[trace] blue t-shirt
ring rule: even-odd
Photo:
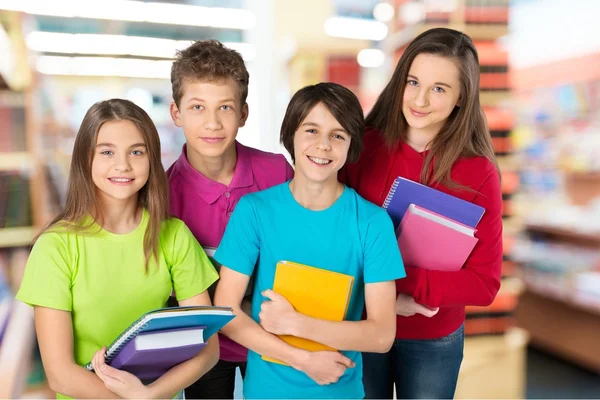
[[[263,191],[246,195],[241,198],[228,224],[215,256],[217,261],[231,269],[250,276],[257,267],[252,303],[252,318],[258,322],[261,303],[266,299],[260,293],[267,289],[272,289],[277,261],[287,260],[354,276],[354,284],[346,320],[360,321],[364,307],[364,284],[401,279],[405,274],[391,220],[385,211],[360,197],[354,190],[345,187],[344,192],[333,205],[323,211],[312,211],[301,206],[294,198],[287,182]],[[355,362],[356,366],[347,370],[337,383],[321,387],[304,373],[291,367],[265,361],[255,352],[249,350],[247,370],[244,382],[244,398],[364,398],[364,391],[362,381],[362,359],[360,352],[348,351],[342,352]]]

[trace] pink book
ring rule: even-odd
[[[411,203],[408,209],[397,229],[396,233],[401,254],[405,265],[433,270],[448,271],[456,271],[461,269],[479,239],[474,236],[476,230],[470,227]]]

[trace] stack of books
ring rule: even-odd
[[[395,181],[383,205],[395,224],[398,243],[404,263],[408,266],[441,271],[458,271],[463,267],[478,241],[476,228],[485,211],[482,207],[413,181],[399,177]],[[465,334],[469,336],[478,335],[503,334],[515,324],[514,311],[519,293],[518,282],[503,280],[501,289],[493,303],[487,307],[466,306]]]
[[[206,345],[208,339],[235,317],[230,307],[202,306],[189,306],[165,308],[146,313],[127,328],[107,349],[105,357],[105,362],[112,367],[132,373],[144,382],[153,381],[161,376],[174,366],[195,357]],[[92,372],[93,367],[91,362],[83,366]]]
[[[383,205],[394,223],[399,246],[405,265],[433,270],[448,271],[456,271],[461,269],[478,241],[475,235],[477,225],[486,210],[482,207],[427,186],[398,176],[395,181]]]

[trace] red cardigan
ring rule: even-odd
[[[502,256],[502,224],[501,213],[502,201],[499,175],[493,164],[486,157],[459,158],[450,173],[454,181],[475,191],[455,191],[441,185],[433,185],[437,189],[481,206],[486,210],[477,227],[476,236],[479,241],[462,269],[456,272],[432,271],[405,265],[407,277],[396,281],[397,292],[412,295],[417,303],[440,308],[439,312],[432,318],[417,315],[410,317],[398,316],[396,337],[400,339],[431,339],[443,337],[458,329],[465,319],[465,305],[487,306],[493,301],[500,287]],[[340,173],[340,180],[355,190],[366,199],[381,206],[395,178],[399,176],[418,182],[426,153],[419,153],[403,142],[392,151],[388,150],[377,130],[367,129],[364,139],[364,147],[358,162],[346,166]]]

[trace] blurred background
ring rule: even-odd
[[[168,72],[176,50],[184,48],[193,40],[216,39],[241,52],[250,71],[249,120],[239,135],[240,142],[266,150],[285,153],[278,141],[280,124],[289,98],[298,88],[321,81],[335,81],[352,89],[367,112],[386,83],[403,49],[417,34],[432,27],[444,26],[462,30],[474,39],[481,62],[481,97],[502,171],[505,245],[502,288],[495,302],[487,308],[468,307],[465,353],[456,398],[600,398],[600,127],[600,3],[596,0],[225,0],[149,1],[97,0],[0,0],[0,398],[41,398],[53,396],[46,384],[36,343],[31,308],[12,300],[21,278],[31,240],[63,204],[73,140],[85,112],[96,101],[114,97],[130,98],[149,113],[158,127],[162,139],[164,165],[168,167],[179,154],[185,137],[172,123],[167,110],[172,98]]]

